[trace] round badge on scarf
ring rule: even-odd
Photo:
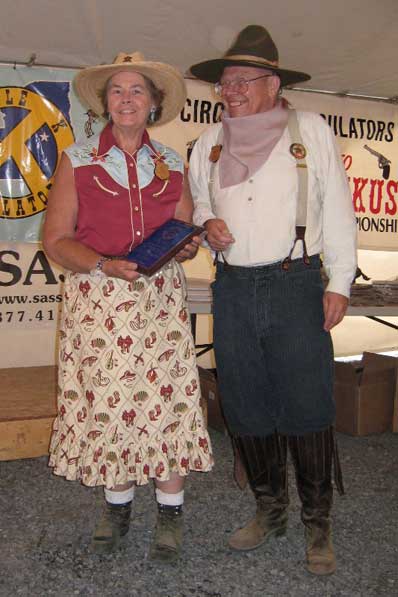
[[[292,145],[291,143],[289,150],[295,159],[303,159],[306,157],[307,153],[305,148],[302,144],[298,143],[293,143]]]
[[[209,160],[214,163],[215,163],[219,160],[222,148],[222,146],[223,145],[220,144],[212,146],[209,157]]]
[[[170,176],[168,165],[163,161],[159,158],[156,161],[154,173],[155,173],[155,176],[161,180],[168,180]]]

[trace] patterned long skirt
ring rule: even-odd
[[[210,442],[204,423],[200,403],[201,399],[194,345],[186,302],[186,283],[182,267],[173,260],[157,275],[150,278],[142,277],[130,283],[114,278],[100,278],[78,273],[68,273],[65,280],[64,306],[60,329],[58,399],[58,414],[53,427],[49,464],[56,474],[71,480],[80,480],[87,486],[104,485],[108,488],[131,481],[143,486],[151,478],[167,481],[172,471],[184,477],[190,470],[209,471],[213,463]]]

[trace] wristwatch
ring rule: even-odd
[[[91,276],[102,277],[106,277],[106,275],[103,271],[103,266],[105,262],[111,260],[111,257],[101,256],[95,266],[89,273]]]

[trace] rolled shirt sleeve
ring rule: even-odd
[[[314,129],[320,137],[319,142],[322,149],[319,153],[320,166],[322,174],[320,178],[323,207],[322,212],[322,229],[323,243],[322,250],[324,267],[329,280],[326,290],[350,297],[350,288],[355,276],[357,265],[357,235],[356,222],[351,193],[340,152],[332,131],[320,116],[313,114],[319,123]]]

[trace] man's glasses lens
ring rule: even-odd
[[[215,91],[217,95],[221,95],[223,91],[232,88],[241,93],[246,93],[248,89],[248,82],[244,79],[237,79],[239,80],[226,81],[222,83],[220,82],[215,85]]]
[[[233,80],[229,81],[227,80],[221,83],[221,82],[216,83],[214,88],[216,95],[221,95],[224,91],[228,89],[233,88],[240,93],[246,93],[249,87],[249,83],[256,80],[273,76],[272,74],[266,74],[247,80],[242,78],[242,79]]]

